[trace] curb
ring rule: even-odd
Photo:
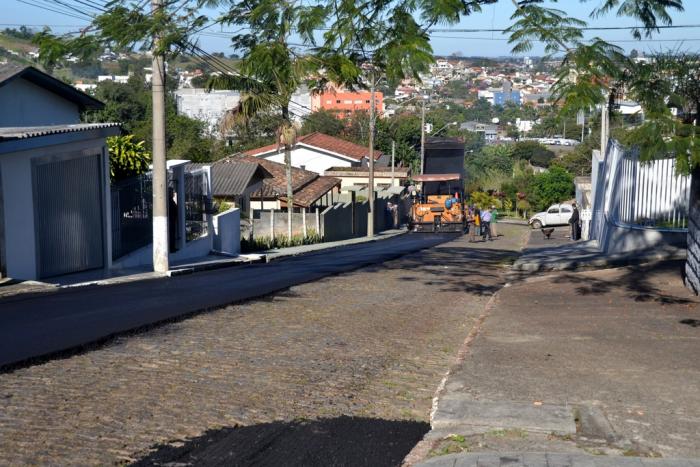
[[[176,267],[168,271],[165,275],[172,277],[180,276],[199,272],[215,270],[240,266],[245,266],[251,264],[266,262],[266,255],[260,254],[255,258],[241,260],[237,258],[233,258],[227,261],[224,260],[192,265],[193,266]]]
[[[47,286],[46,291],[71,290],[78,290],[84,287],[106,286],[188,275],[201,272],[244,266],[253,264],[266,263],[283,259],[355,245],[381,241],[407,234],[409,230],[403,230],[392,234],[374,237],[370,239],[360,237],[351,242],[344,241],[332,242],[326,245],[322,243],[316,244],[320,247],[304,251],[300,251],[293,253],[286,253],[270,254],[270,252],[260,253],[251,253],[237,257],[232,257],[228,260],[211,261],[203,263],[174,267],[165,273],[145,272],[94,280],[71,284],[60,285],[36,282]],[[26,292],[20,292],[6,297],[0,295],[0,300],[21,296]],[[12,283],[13,279],[8,279],[2,282]],[[246,256],[250,257],[242,260]]]
[[[431,428],[406,456],[403,460],[401,466],[404,467],[412,467],[427,461],[429,452],[440,442],[440,438],[431,437],[431,433],[435,433],[434,422],[434,416],[437,410],[439,401],[446,391],[446,385],[448,380],[455,370],[465,361],[471,350],[472,345],[474,341],[481,333],[484,323],[491,313],[502,289],[510,286],[510,282],[506,282],[500,289],[493,293],[474,325],[460,346],[458,352],[453,361],[441,380],[433,396],[431,409],[429,418]]]
[[[636,265],[645,264],[654,264],[662,262],[685,260],[687,255],[683,252],[676,253],[678,254],[635,257],[626,256],[624,257],[605,257],[588,260],[584,259],[578,260],[566,260],[549,263],[531,262],[514,263],[511,269],[515,272],[537,272],[560,271],[569,271],[599,269],[605,269]]]
[[[381,236],[376,236],[372,238],[364,237],[359,237],[349,242],[347,240],[343,240],[336,242],[331,242],[325,245],[322,243],[314,244],[319,246],[318,248],[310,249],[306,251],[291,252],[287,253],[283,252],[275,253],[274,250],[269,250],[263,253],[264,259],[263,261],[267,263],[292,257],[296,257],[319,252],[336,249],[344,247],[363,244],[376,242],[386,240],[408,234],[410,232],[406,229],[392,234]]]

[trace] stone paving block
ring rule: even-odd
[[[502,262],[513,256],[520,243],[503,240],[480,245],[474,252],[464,238],[394,260],[289,288],[274,295],[221,308],[134,335],[121,337],[100,348],[0,375],[0,465],[112,465],[140,459],[156,445],[198,437],[210,429],[239,426],[249,427],[277,421],[300,419],[337,418],[344,415],[374,420],[401,421],[427,429],[434,391],[492,294],[506,282]],[[423,308],[414,305],[437,293],[447,302],[459,306]]]

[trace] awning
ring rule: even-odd
[[[417,175],[412,177],[413,180],[419,182],[431,182],[454,181],[458,181],[462,178],[461,174],[457,173],[449,173],[445,174],[429,174]]]

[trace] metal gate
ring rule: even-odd
[[[103,267],[103,229],[101,179],[101,158],[98,154],[37,164],[34,168],[37,260],[38,274],[41,278]]]

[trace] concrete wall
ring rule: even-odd
[[[353,236],[352,221],[352,202],[341,202],[327,208],[321,215],[321,232],[325,241],[335,241],[355,237],[367,236],[368,201],[355,202],[355,228]],[[393,221],[391,213],[386,209],[389,202],[399,203],[399,198],[395,196],[390,198],[379,197],[375,201],[374,224],[375,232],[378,233],[393,228]]]
[[[186,242],[185,247],[175,252],[169,254],[169,260],[171,264],[178,262],[200,258],[209,255],[213,249],[213,241],[214,235],[210,233],[193,241]],[[153,265],[153,246],[150,244],[147,246],[132,252],[113,261],[112,269],[123,269],[136,268]]]
[[[64,156],[101,154],[104,167],[108,167],[107,151],[104,142],[104,138],[94,138],[47,146],[24,151],[19,151],[0,155],[0,174],[3,193],[4,233],[6,270],[8,276],[16,279],[33,280],[38,279],[36,237],[34,218],[34,202],[32,161]],[[109,215],[110,193],[107,170],[103,170],[104,179],[103,184],[103,230],[104,264],[109,267],[111,260],[111,216]]]
[[[215,251],[227,254],[236,255],[240,253],[240,241],[241,237],[240,226],[240,209],[234,208],[217,215],[213,216],[213,225],[214,231],[213,248]]]
[[[4,86],[0,87],[0,106],[4,111],[0,112],[0,127],[33,126],[44,125],[71,124],[80,123],[79,110],[77,105],[45,89],[20,78],[12,81]]]
[[[368,186],[368,175],[348,176],[331,175],[341,179],[341,189],[358,185]],[[391,176],[374,176],[375,186],[380,187],[384,185],[387,186],[401,186],[401,184],[405,178],[395,177],[392,185]]]

